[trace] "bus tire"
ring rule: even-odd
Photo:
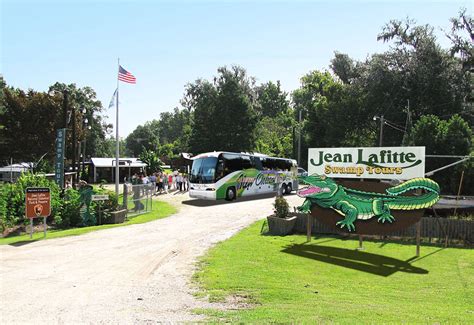
[[[292,190],[292,186],[290,182],[286,187],[286,194],[291,194]]]
[[[287,187],[285,183],[283,183],[281,187],[281,195],[285,195],[287,192]]]
[[[228,187],[226,191],[226,195],[225,199],[228,201],[231,201],[236,199],[236,192],[235,187],[231,186],[232,187]]]

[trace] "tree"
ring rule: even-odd
[[[413,21],[408,19],[405,22],[394,20],[387,24],[377,39],[387,42],[393,42],[394,46],[382,58],[386,67],[390,69],[391,74],[396,82],[394,90],[399,92],[394,94],[392,102],[399,112],[398,118],[406,102],[409,98],[413,116],[415,120],[424,115],[431,114],[439,116],[450,116],[454,114],[463,114],[463,101],[469,89],[466,77],[459,67],[458,61],[450,55],[447,51],[440,48],[433,33],[433,28],[427,25],[417,27]]]
[[[474,66],[474,22],[473,18],[466,13],[467,10],[465,8],[460,11],[458,17],[450,19],[452,26],[450,32],[445,35],[452,41],[452,46],[450,50],[451,54],[454,55],[459,54],[462,64],[464,71],[470,71]],[[460,34],[462,33],[467,33],[467,37]]]
[[[259,105],[258,110],[260,115],[270,117],[276,117],[280,113],[284,113],[288,110],[289,106],[289,102],[287,98],[288,94],[281,90],[281,86],[279,81],[275,84],[270,81],[266,83],[261,85],[256,88],[257,100]]]
[[[159,124],[160,124],[158,120],[147,121],[144,125],[137,126],[135,130],[127,136],[125,140],[126,146],[127,154],[135,157],[139,156],[143,150],[156,150],[159,144]]]
[[[87,156],[94,155],[98,143],[105,138],[107,127],[102,121],[102,109],[101,104],[96,98],[95,92],[90,87],[77,88],[74,84],[68,85],[57,83],[49,88],[57,92],[53,94],[31,90],[26,92],[22,90],[3,87],[2,92],[3,97],[1,102],[3,111],[1,114],[4,127],[0,128],[0,138],[4,141],[0,142],[0,153],[1,159],[13,158],[17,161],[25,161],[38,162],[41,158],[43,163],[47,161],[50,163],[43,166],[53,166],[56,130],[65,127],[65,117],[70,116],[66,141],[67,150],[66,157],[70,159],[72,155],[72,127],[77,131],[76,141],[82,141],[87,133],[88,141]],[[83,120],[88,119],[91,130],[85,131]],[[69,99],[65,107],[64,94],[67,90]],[[71,110],[75,108],[75,119],[72,119]],[[51,168],[43,171],[52,171]]]
[[[187,84],[182,104],[190,111],[192,111],[193,115],[191,135],[189,142],[190,150],[194,153],[200,153],[212,150],[214,137],[213,133],[217,118],[214,114],[218,94],[216,89],[213,84],[206,80],[198,79],[192,84]]]
[[[286,112],[281,112],[275,117],[264,116],[257,124],[255,132],[256,132],[255,151],[261,153],[271,156],[288,158],[293,157],[293,127],[297,125],[292,112],[289,108]]]
[[[336,51],[334,57],[331,61],[330,68],[339,78],[344,84],[350,84],[353,78],[358,77],[357,72],[356,63],[346,54],[340,53]]]
[[[155,151],[146,149],[145,149],[141,152],[140,156],[140,160],[145,163],[147,164],[146,171],[148,175],[152,175],[151,174],[160,170],[161,170],[162,163],[163,164],[158,155]]]
[[[213,83],[206,81],[198,80],[193,84],[188,84],[186,88],[185,97],[182,102],[194,115],[190,145],[191,150],[196,153],[215,150],[238,151],[250,151],[254,149],[254,130],[256,123],[256,100],[254,79],[247,76],[246,72],[242,67],[233,66],[229,69],[225,67],[220,67]]]
[[[427,115],[420,118],[414,126],[411,133],[412,145],[426,146],[426,155],[457,155],[462,156],[469,155],[472,145],[472,131],[467,122],[462,119],[459,115],[455,115],[448,120],[442,120],[438,117],[433,115]],[[455,193],[461,170],[458,168],[451,168],[436,173],[432,178],[436,180],[441,184],[445,192]],[[452,161],[445,159],[428,159],[426,163],[426,170],[431,171],[446,165]]]
[[[71,137],[72,124],[75,123],[75,127],[77,132],[77,141],[85,141],[86,145],[85,157],[101,156],[101,152],[102,144],[112,129],[112,125],[105,122],[104,109],[101,103],[97,98],[96,92],[90,87],[77,88],[75,84],[71,84],[67,85],[62,83],[56,83],[49,88],[48,93],[55,93],[56,100],[62,102],[65,90],[68,92],[69,104],[69,110],[71,113],[73,105],[76,112],[75,117],[75,121],[70,120],[69,127],[68,137]],[[88,123],[85,123],[86,119]]]

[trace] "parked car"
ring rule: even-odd
[[[304,169],[300,167],[298,167],[298,171],[297,172],[298,176],[308,176],[308,172]]]

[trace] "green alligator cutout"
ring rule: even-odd
[[[439,195],[440,189],[438,184],[430,179],[424,178],[415,178],[386,189],[387,194],[366,192],[347,188],[341,185],[336,184],[335,181],[325,176],[313,175],[299,178],[303,183],[310,185],[297,192],[298,196],[306,199],[302,206],[298,207],[298,211],[310,213],[313,203],[323,208],[330,208],[346,218],[336,223],[342,228],[345,227],[350,231],[355,231],[354,222],[359,219],[364,220],[377,217],[379,222],[385,223],[386,221],[392,223],[395,219],[391,214],[390,210],[410,210],[423,209],[434,205],[439,199]],[[400,196],[400,194],[417,189],[424,189],[427,193],[420,196]]]

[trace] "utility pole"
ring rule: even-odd
[[[384,115],[381,115],[380,118],[380,128],[379,143],[379,147],[382,147],[383,141],[383,127],[385,122],[384,121]]]
[[[72,154],[73,152],[72,160],[72,164],[73,172],[77,172],[76,170],[77,152],[76,147],[77,143],[76,132],[76,112],[75,107],[76,106],[72,105],[72,112],[71,116],[72,124]],[[74,187],[77,181],[77,175],[73,173],[72,177],[72,183],[73,187]]]
[[[411,127],[411,120],[410,105],[410,101],[411,100],[407,99],[407,117],[405,127],[405,132],[403,136],[402,145],[407,145],[408,139],[408,134],[409,130]]]
[[[68,114],[69,98],[69,94],[68,89],[64,89],[63,92],[63,111],[64,131],[65,129],[64,136],[65,136],[67,128],[68,128]],[[61,188],[64,189],[65,187],[65,178],[64,169],[65,165],[63,160],[62,172],[61,170],[62,178],[62,183]],[[62,152],[66,153],[67,151],[67,141],[64,141],[65,146],[63,150],[65,150]]]
[[[302,131],[301,127],[302,113],[300,108],[299,112],[298,129],[298,153],[297,160],[298,166],[301,166],[301,131]]]

